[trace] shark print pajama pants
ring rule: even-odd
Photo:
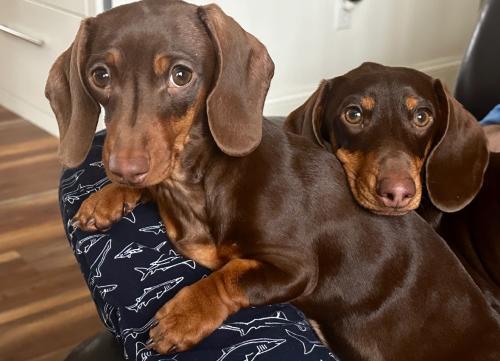
[[[105,132],[98,132],[87,160],[78,168],[64,170],[61,178],[59,195],[61,211],[68,239],[96,305],[97,311],[104,325],[123,346],[125,359],[143,361],[280,361],[338,360],[334,354],[320,342],[301,312],[290,305],[284,304],[246,308],[232,316],[217,330],[194,348],[186,352],[163,356],[145,348],[149,329],[156,311],[175,295],[183,287],[193,283],[207,275],[210,271],[175,252],[171,245],[155,205],[151,203],[141,204],[109,230],[103,233],[86,233],[71,226],[71,220],[82,202],[93,192],[97,191],[110,182],[106,177],[101,159],[101,155]]]

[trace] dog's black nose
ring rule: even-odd
[[[125,182],[134,185],[139,185],[143,183],[149,171],[149,161],[147,157],[143,156],[139,156],[127,157],[116,155],[111,155],[109,159],[109,171],[115,176],[119,178]]]
[[[415,195],[416,189],[414,181],[410,178],[384,178],[378,182],[377,187],[377,193],[380,198],[385,206],[393,208],[402,208],[407,206]]]

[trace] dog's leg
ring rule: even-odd
[[[73,220],[74,225],[83,230],[91,232],[98,231],[102,231],[110,228],[113,223],[116,222],[135,207],[141,198],[143,189],[129,188],[111,183],[107,185],[100,190],[92,194],[83,202]]]
[[[184,288],[170,301],[159,310],[156,315],[157,324],[150,331],[149,347],[162,354],[183,351],[192,347],[219,327],[227,317],[240,309],[248,306],[288,301],[303,293],[307,283],[303,277],[299,280],[291,273],[281,271],[276,267],[253,260],[239,259],[233,259],[220,269],[190,286]]]

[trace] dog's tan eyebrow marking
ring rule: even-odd
[[[411,111],[415,109],[418,103],[418,99],[416,97],[412,96],[408,96],[405,101],[406,107]]]
[[[367,96],[365,96],[361,98],[361,102],[362,107],[368,110],[373,110],[375,106],[375,100],[373,97]]]
[[[156,55],[153,64],[153,68],[156,75],[159,76],[163,75],[168,68],[170,63],[168,57],[162,54],[158,54],[160,55]]]
[[[108,51],[107,51],[104,57],[106,64],[110,65],[111,66],[116,66],[121,60],[120,52],[116,49],[112,49]]]

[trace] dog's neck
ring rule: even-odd
[[[150,194],[158,205],[160,214],[169,236],[177,250],[207,267],[212,269],[218,267],[220,262],[209,226],[207,207],[207,200],[204,180],[214,158],[214,153],[219,152],[209,133],[208,126],[203,122],[194,122],[187,141],[177,163],[169,177],[159,184],[149,189]]]
[[[202,183],[216,154],[220,152],[213,139],[210,132],[207,120],[202,118],[194,122],[190,131],[179,160],[178,166],[176,170],[177,172],[182,174],[186,182],[194,184]]]

